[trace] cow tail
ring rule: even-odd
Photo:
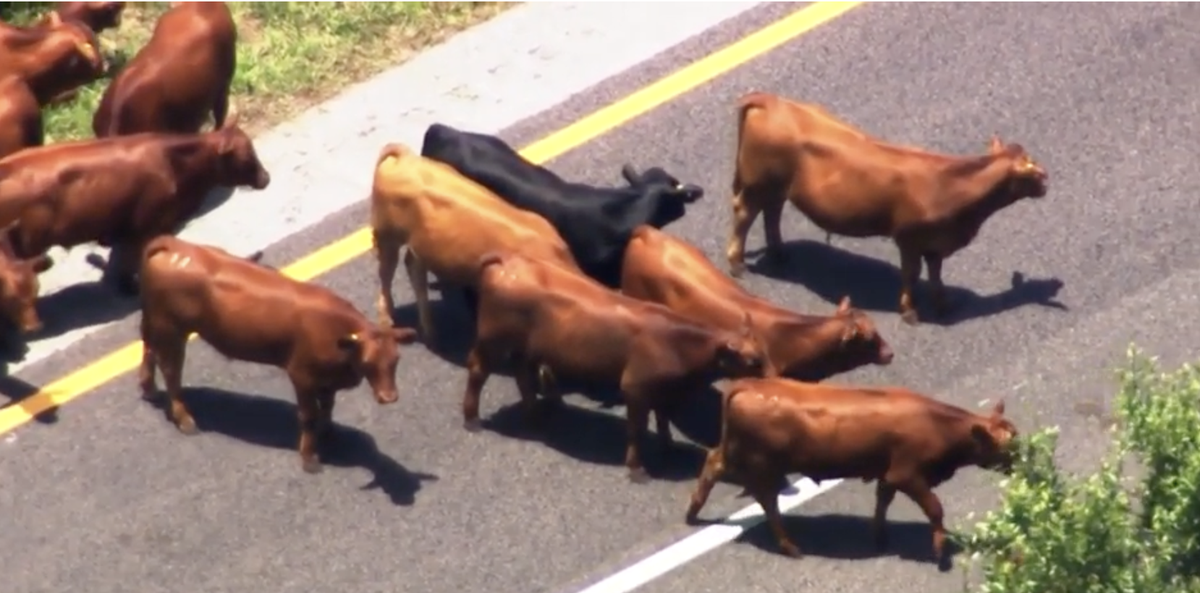
[[[735,148],[735,155],[734,174],[731,186],[732,193],[736,195],[742,192],[744,185],[740,175],[740,168],[737,164],[744,139],[744,130],[746,117],[750,109],[765,106],[765,96],[757,92],[753,92],[745,95],[738,101],[737,124],[737,144]]]

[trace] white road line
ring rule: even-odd
[[[732,541],[742,534],[765,520],[761,507],[754,503],[728,516],[722,523],[709,526],[583,589],[578,593],[625,593],[632,591],[712,550]],[[840,484],[842,480],[830,480],[818,485],[808,478],[803,478],[793,484],[794,491],[779,495],[779,509],[785,513],[809,501]]]

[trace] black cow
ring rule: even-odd
[[[703,197],[703,189],[693,184],[684,184],[661,168],[653,167],[639,175],[631,164],[625,164],[621,171],[629,187],[605,188],[568,182],[549,170],[531,163],[503,141],[493,136],[461,131],[436,122],[426,130],[421,155],[445,163],[517,207],[541,215],[553,225],[566,242],[580,267],[589,276],[614,290],[620,286],[621,267],[626,247],[635,228],[647,224],[660,229],[685,215],[685,206]]]

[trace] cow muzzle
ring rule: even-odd
[[[894,353],[891,347],[886,344],[882,344],[878,350],[877,363],[881,365],[890,365],[894,358]]]
[[[251,185],[252,188],[256,190],[263,190],[269,186],[271,179],[270,174],[264,169],[261,168],[256,176],[254,181]]]

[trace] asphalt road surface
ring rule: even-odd
[[[872,312],[898,354],[892,367],[864,369],[838,380],[909,385],[968,407],[1001,395],[1021,428],[1060,424],[1064,465],[1086,469],[1107,445],[1103,425],[1115,389],[1111,371],[1134,339],[1173,365],[1193,356],[1200,228],[1196,80],[1200,79],[1200,8],[1190,4],[1090,5],[866,5],[551,163],[564,177],[616,184],[621,163],[660,164],[710,191],[672,231],[696,243],[723,266],[734,129],[731,104],[740,93],[757,88],[823,104],[877,136],[953,153],[982,152],[992,131],[1024,145],[1051,173],[1048,197],[1018,204],[992,218],[973,246],[949,261],[944,275],[962,304],[954,323],[903,326],[893,312],[897,281],[894,248],[886,241],[835,239],[832,246],[793,210],[784,216],[784,232],[792,258],[784,273],[752,266],[744,282],[751,289],[801,311],[830,311],[843,293]],[[365,387],[340,397],[336,445],[325,452],[326,473],[308,476],[298,468],[293,398],[281,372],[225,360],[193,342],[184,379],[202,435],[185,438],[138,396],[130,374],[60,410],[57,422],[25,426],[8,436],[0,462],[0,589],[13,593],[42,591],[575,592],[696,531],[681,521],[699,464],[699,450],[684,446],[667,462],[648,454],[653,483],[630,485],[621,469],[623,409],[576,394],[545,434],[522,433],[512,380],[496,376],[484,394],[485,431],[471,435],[461,430],[461,347],[435,354],[418,345],[406,350],[400,367],[401,403],[378,409]],[[876,556],[867,537],[872,487],[848,482],[791,512],[788,524],[807,556],[795,561],[776,555],[762,526],[641,588],[656,593],[807,590],[915,593],[959,590],[963,576],[926,563],[930,532],[915,505],[900,498],[891,511],[892,550]],[[503,134],[522,146],[789,10],[772,6],[740,17]],[[32,384],[51,380],[136,336],[136,317],[20,374]],[[970,469],[939,490],[952,527],[995,503],[995,476]],[[269,264],[284,264],[363,225],[366,209],[359,205],[267,250]],[[319,279],[369,312],[376,289],[374,263],[366,256]],[[699,398],[679,431],[710,444],[715,424],[711,399]],[[721,484],[704,514],[718,518],[750,502]],[[465,332],[454,301],[436,308],[443,330]],[[412,302],[402,274],[395,286],[398,303]],[[762,227],[754,227],[749,249],[762,246]],[[410,305],[397,318],[415,324]]]

